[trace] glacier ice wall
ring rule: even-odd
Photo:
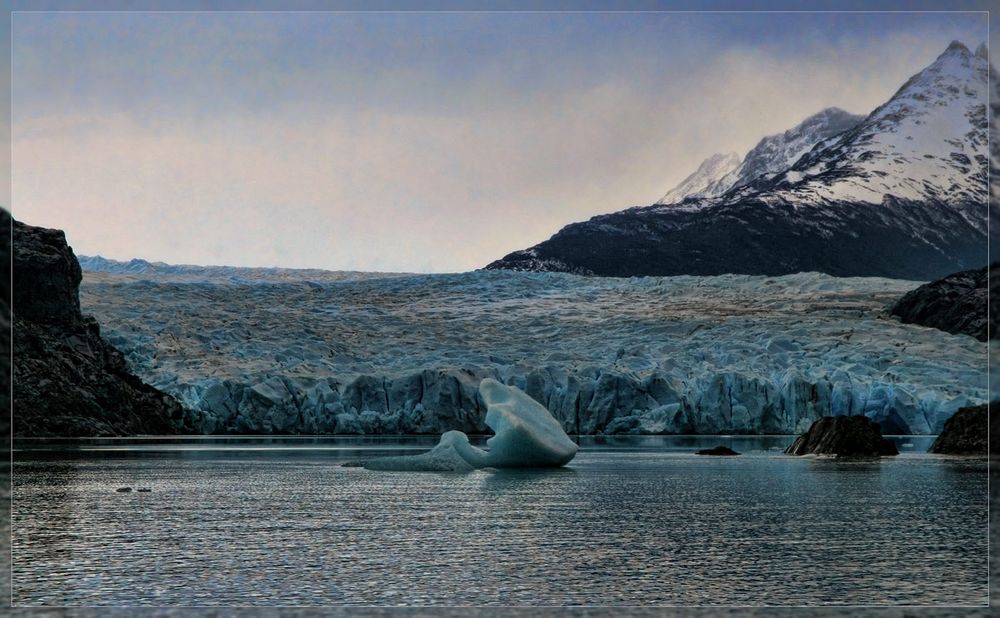
[[[968,337],[900,323],[886,314],[889,305],[920,282],[867,278],[838,278],[812,273],[776,277],[742,276],[603,279],[555,273],[479,272],[454,275],[356,276],[342,280],[297,279],[284,270],[280,279],[213,276],[211,271],[182,279],[102,272],[86,272],[80,300],[143,379],[179,398],[188,409],[187,430],[209,434],[263,433],[438,434],[454,429],[467,433],[486,432],[486,406],[478,386],[485,377],[517,387],[547,408],[568,434],[621,433],[798,433],[824,414],[863,414],[879,422],[886,433],[935,433],[958,407],[987,400],[986,361],[988,345]]]

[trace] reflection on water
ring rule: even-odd
[[[790,437],[585,437],[570,468],[551,470],[482,470],[464,474],[377,472],[339,466],[346,460],[430,448],[435,438],[187,439],[19,442],[15,453],[13,519],[14,600],[16,604],[293,605],[388,604],[474,605],[649,604],[982,604],[987,599],[987,478],[985,461],[926,455],[932,437],[897,438],[912,445],[895,459],[850,461],[782,456]],[[698,457],[692,451],[722,444],[745,454],[734,458]],[[115,493],[121,486],[152,488],[150,493]]]

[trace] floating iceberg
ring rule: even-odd
[[[564,465],[574,458],[578,448],[547,409],[516,387],[507,386],[493,379],[487,378],[480,383],[479,392],[487,408],[485,422],[496,434],[487,441],[488,450],[477,448],[470,443],[467,435],[460,431],[449,431],[443,434],[437,446],[430,451],[418,455],[376,458],[362,463],[365,468],[371,470],[418,471],[464,471],[487,467],[505,468],[520,467],[556,467]]]

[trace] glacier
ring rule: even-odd
[[[756,433],[803,433],[819,416],[862,413],[880,424],[884,433],[933,434],[960,407],[987,401],[986,357],[989,343],[901,322],[887,314],[890,305],[922,282],[875,278],[839,278],[811,272],[775,277],[749,275],[595,278],[567,274],[496,271],[425,275],[328,274],[259,271],[252,278],[239,270],[177,267],[132,272],[80,258],[85,270],[80,292],[82,307],[103,325],[103,334],[126,355],[130,368],[145,381],[175,396],[187,409],[181,430],[201,434],[440,434],[453,429],[470,435],[488,433],[486,404],[479,386],[487,378],[518,388],[545,407],[568,434]]]
[[[502,468],[523,467],[560,467],[572,460],[578,449],[549,411],[518,388],[505,385],[487,377],[480,382],[479,391],[487,408],[485,423],[496,433],[487,442],[488,450],[480,449],[470,444],[468,436],[460,431],[452,430],[443,434],[439,444],[429,452],[411,456],[380,457],[363,462],[364,468],[372,470],[419,471],[464,471],[488,467]]]

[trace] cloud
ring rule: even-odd
[[[510,251],[542,241],[567,223],[634,205],[651,203],[713,152],[745,151],[764,135],[783,130],[830,104],[864,114],[889,97],[907,77],[932,61],[961,27],[928,34],[925,30],[889,32],[875,38],[846,35],[817,40],[789,54],[787,47],[743,42],[724,44],[689,30],[672,58],[650,57],[648,37],[633,43],[608,29],[597,52],[557,45],[549,56],[541,34],[519,47],[487,45],[478,64],[463,63],[451,77],[437,55],[454,51],[442,42],[402,46],[395,54],[419,54],[435,61],[392,64],[372,74],[372,58],[305,63],[274,72],[259,50],[237,69],[261,63],[260,75],[238,74],[228,86],[226,63],[218,58],[204,74],[198,72],[198,54],[186,50],[183,75],[175,67],[147,75],[139,92],[130,92],[117,54],[110,67],[72,67],[73,74],[110,72],[114,78],[78,92],[56,90],[49,105],[27,105],[39,93],[15,93],[13,201],[15,215],[32,223],[64,228],[78,253],[176,262],[405,271],[457,271],[480,267]],[[172,96],[154,78],[198,87]],[[47,64],[37,56],[25,58],[20,72],[40,71]],[[560,35],[574,41],[582,32],[569,27]],[[270,30],[267,40],[292,44]],[[213,107],[212,92],[229,93]]]

